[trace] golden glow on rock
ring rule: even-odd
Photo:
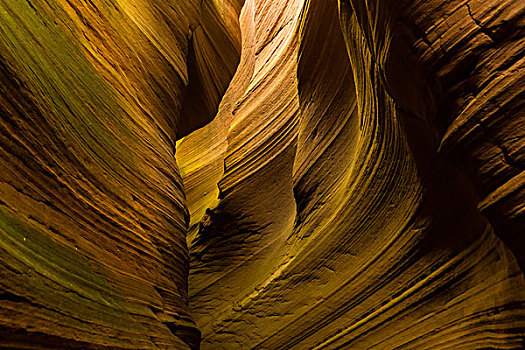
[[[426,1],[329,0],[0,0],[0,349],[522,349],[525,341],[524,216],[523,39],[525,6],[519,0]]]

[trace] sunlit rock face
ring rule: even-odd
[[[390,349],[521,349],[525,347],[524,152],[525,123],[523,119],[525,4],[517,0],[442,1],[330,0],[0,0],[0,349]]]

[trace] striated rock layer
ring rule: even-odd
[[[240,51],[238,16],[241,4],[233,2],[66,0],[0,0],[0,160],[0,347],[40,349],[107,348],[130,349],[185,348],[198,346],[200,334],[188,312],[188,253],[185,238],[188,216],[180,177],[174,157],[176,137],[210,121],[238,63]],[[201,107],[198,114],[192,113],[188,102]]]
[[[177,157],[183,176],[191,218],[189,241],[191,258],[190,307],[203,337],[202,348],[309,349],[319,348],[378,349],[427,349],[522,348],[524,344],[524,279],[512,251],[521,262],[523,245],[517,244],[522,229],[523,181],[518,180],[520,165],[514,173],[498,155],[502,146],[491,134],[500,128],[516,158],[522,150],[523,116],[519,114],[522,74],[518,69],[524,44],[520,43],[524,6],[518,2],[470,3],[359,1],[281,1],[247,0],[241,18],[243,45],[240,65],[213,123],[178,142]],[[480,37],[486,36],[479,22],[503,23],[519,31],[507,33],[487,51]],[[449,18],[459,8],[477,12],[481,19]],[[493,118],[494,131],[488,131],[481,118]],[[509,102],[507,107],[497,108],[496,96]],[[489,187],[502,195],[485,197]],[[506,79],[501,86],[493,79]]]
[[[525,5],[517,0],[388,1],[384,0],[0,0],[0,349],[422,349],[520,349],[525,347],[524,132],[523,114]]]

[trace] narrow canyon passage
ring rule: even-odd
[[[0,0],[0,349],[521,349],[525,347],[524,135],[524,62],[525,4],[517,0],[405,0],[396,2],[387,0]]]
[[[493,229],[476,207],[479,199],[468,172],[451,157],[440,154],[440,109],[446,94],[433,76],[438,69],[409,55],[415,52],[406,36],[415,24],[403,22],[406,15],[386,2],[368,3],[280,1],[246,1],[240,21],[243,41],[241,62],[212,123],[178,142],[177,157],[186,190],[191,219],[188,238],[191,260],[189,284],[191,313],[203,334],[202,348],[308,349],[317,348],[383,349],[521,347],[523,340],[523,277],[510,251],[494,234]],[[490,310],[508,308],[495,322]]]

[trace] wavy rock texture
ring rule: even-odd
[[[241,19],[243,46],[241,63],[213,123],[178,142],[177,157],[184,179],[193,228],[189,237],[191,258],[190,307],[203,336],[203,348],[309,349],[314,348],[386,349],[501,348],[523,347],[523,276],[511,252],[494,233],[493,226],[502,238],[512,233],[500,230],[500,223],[523,223],[518,215],[495,218],[488,215],[491,226],[475,207],[484,207],[477,182],[484,176],[473,174],[466,163],[458,169],[453,151],[474,163],[473,155],[461,149],[460,140],[449,150],[450,131],[456,127],[463,92],[452,91],[457,84],[469,85],[464,75],[452,72],[448,82],[440,71],[461,63],[456,56],[439,57],[441,52],[423,54],[419,46],[424,40],[416,35],[433,30],[448,13],[450,4],[422,2],[416,3],[307,1],[303,2],[247,1]],[[453,23],[470,29],[472,43],[464,42],[458,27],[448,43],[468,49],[484,31],[467,17]],[[518,3],[487,6],[486,15],[502,15],[497,6],[514,10],[507,17],[518,25],[522,13]],[[506,180],[514,184],[514,195],[519,197],[521,183],[509,175]],[[518,114],[511,123],[518,134],[523,120]],[[521,202],[509,195],[515,213],[519,214]],[[507,51],[508,61],[518,61],[517,52]],[[484,55],[504,54],[501,46],[489,53],[479,50]],[[490,67],[479,67],[489,75],[484,79],[491,80]],[[512,246],[519,259],[522,246]],[[479,153],[485,149],[468,141]],[[518,83],[519,72],[512,79]]]
[[[362,349],[520,349],[525,347],[524,157],[523,68],[525,6],[519,0],[401,0],[208,0],[200,1],[38,0],[0,0],[0,348],[17,349]]]
[[[1,117],[0,208],[0,347],[40,349],[104,348],[141,349],[198,347],[200,334],[188,312],[187,278],[188,274],[188,253],[185,238],[188,216],[181,182],[174,156],[176,137],[210,120],[238,64],[240,39],[238,13],[241,4],[225,2],[158,1],[6,0],[0,2],[0,113]],[[187,100],[196,104],[203,99],[207,104],[197,118],[188,118]]]

